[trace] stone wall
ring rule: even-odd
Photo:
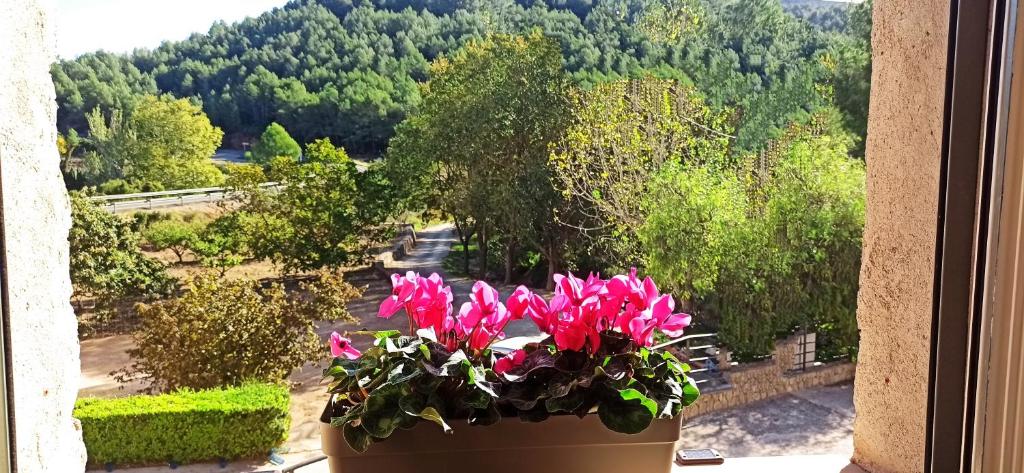
[[[788,372],[798,351],[799,338],[794,336],[777,343],[774,355],[771,359],[760,362],[745,364],[729,368],[725,371],[732,388],[703,393],[696,403],[683,411],[684,420],[713,412],[779,396],[788,393],[810,388],[847,382],[854,379],[855,365],[849,362],[838,362],[812,366],[801,372]]]
[[[857,316],[861,337],[855,387],[854,462],[871,472],[921,472],[924,460],[934,265],[950,7],[949,0],[875,0],[873,16],[873,80],[866,147],[867,165],[867,211]]]
[[[17,470],[21,473],[70,473],[84,471],[85,451],[78,425],[72,416],[80,372],[77,321],[70,305],[69,248],[67,237],[71,222],[69,204],[59,169],[55,122],[56,111],[55,94],[48,68],[54,59],[55,40],[48,13],[37,0],[3,0],[0,4],[0,170],[2,182],[4,229],[8,262],[10,320]]]
[[[395,261],[403,259],[410,252],[416,247],[417,241],[416,231],[412,225],[405,224],[401,226],[397,236],[394,238],[389,246],[383,249],[374,262],[374,266],[383,269]]]

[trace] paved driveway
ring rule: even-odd
[[[831,454],[849,457],[853,451],[852,437],[854,412],[852,383],[835,386],[815,388],[692,419],[683,427],[681,446],[688,449],[703,448],[715,448],[728,458]]]

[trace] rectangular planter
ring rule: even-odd
[[[553,416],[542,423],[528,423],[515,418],[504,419],[496,425],[482,427],[453,422],[454,433],[446,436],[436,424],[420,422],[413,429],[397,431],[385,441],[372,445],[366,453],[357,453],[346,444],[340,430],[321,422],[323,452],[328,456],[331,473],[359,473],[376,472],[399,473],[632,473],[667,473],[671,472],[675,451],[675,442],[680,438],[681,416],[675,419],[655,420],[647,430],[637,435],[620,434],[607,429],[595,414],[581,419],[575,416]]]

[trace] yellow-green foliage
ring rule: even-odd
[[[682,295],[703,324],[719,332],[721,340],[742,355],[770,354],[776,335],[799,327],[825,334],[830,355],[850,355],[857,345],[856,307],[865,201],[865,173],[863,161],[849,156],[844,138],[796,131],[770,152],[751,159],[744,167],[715,169],[704,166],[668,166],[658,174],[646,203],[648,215],[639,232],[649,272],[663,284]]]
[[[181,463],[263,456],[286,440],[290,425],[288,388],[270,384],[247,384],[240,387],[199,391],[184,391],[153,396],[140,395],[114,399],[83,398],[77,401],[74,414],[81,422],[90,465],[101,466],[110,463],[120,466],[174,462]]]

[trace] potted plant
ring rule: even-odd
[[[426,278],[414,273],[392,276],[393,294],[381,303],[379,315],[386,318],[403,311],[408,318],[409,334],[387,331],[376,333],[374,345],[361,354],[348,340],[335,332],[330,341],[334,361],[325,371],[331,397],[322,419],[322,442],[332,473],[393,472],[617,472],[627,470],[642,473],[669,472],[680,430],[680,412],[700,395],[684,364],[667,352],[651,349],[657,329],[670,337],[679,337],[690,322],[690,315],[675,313],[672,296],[660,294],[651,278],[640,280],[635,271],[605,280],[592,275],[585,280],[556,274],[556,290],[549,301],[521,286],[502,304],[497,291],[481,281],[475,282],[469,300],[455,313],[451,290],[436,273]],[[502,354],[491,345],[504,338],[503,329],[512,320],[530,318],[548,338]]]

